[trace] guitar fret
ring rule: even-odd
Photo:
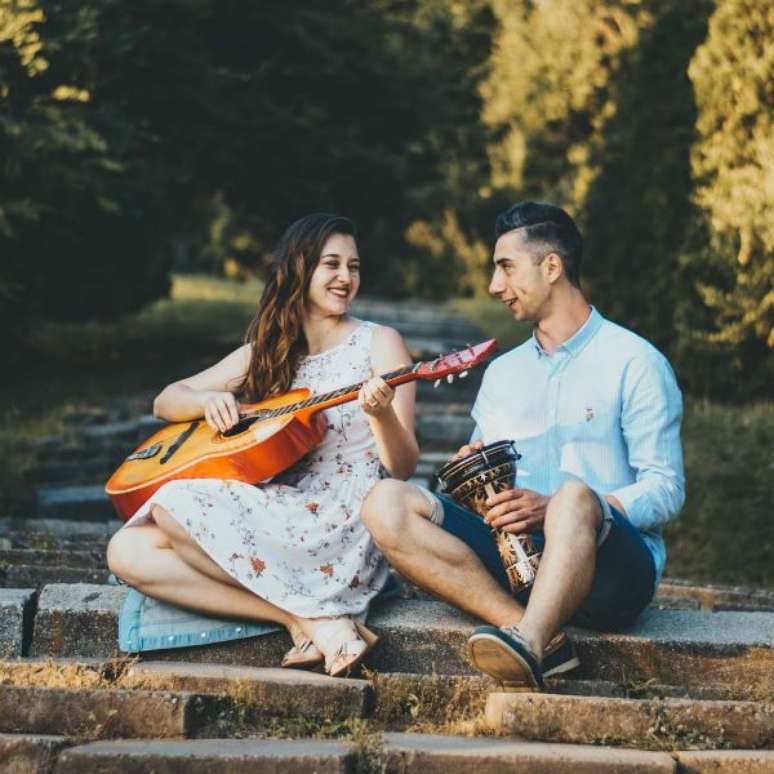
[[[265,418],[270,419],[292,413],[301,409],[310,407],[318,404],[327,402],[348,394],[358,392],[365,382],[360,382],[326,393],[318,395],[313,395],[302,401],[266,411]],[[416,365],[403,367],[381,375],[381,378],[388,381],[410,373],[415,372],[419,364]]]

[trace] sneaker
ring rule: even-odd
[[[468,650],[470,661],[476,669],[492,677],[504,687],[518,691],[543,691],[543,676],[541,666],[531,647],[515,626],[498,627],[486,625],[476,627],[468,641]]]
[[[543,678],[559,675],[570,671],[581,665],[573,644],[564,632],[559,631],[546,646],[541,664]]]

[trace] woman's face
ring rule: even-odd
[[[352,235],[340,234],[332,234],[326,242],[322,250],[321,255],[312,275],[307,296],[307,312],[312,315],[325,317],[332,316],[340,316],[346,313],[349,305],[357,293],[360,282],[359,268],[360,264],[356,243]]]

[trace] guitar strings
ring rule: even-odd
[[[262,410],[255,415],[247,414],[243,418],[257,416],[263,419],[269,419],[284,415],[305,408],[337,398],[347,394],[359,391],[365,382],[360,382],[320,395],[314,395],[303,401],[272,409]],[[417,370],[420,364],[409,366],[381,375],[381,379],[388,381],[413,372]]]

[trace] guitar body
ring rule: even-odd
[[[311,407],[265,420],[254,421],[241,431],[223,434],[213,429],[202,419],[170,424],[150,437],[129,455],[107,482],[106,490],[122,519],[126,521],[164,484],[171,480],[201,478],[233,479],[253,484],[269,479],[294,465],[322,441],[327,425],[320,407]],[[304,401],[311,395],[308,389],[298,389],[256,404],[242,405],[245,410],[255,411],[275,409]]]

